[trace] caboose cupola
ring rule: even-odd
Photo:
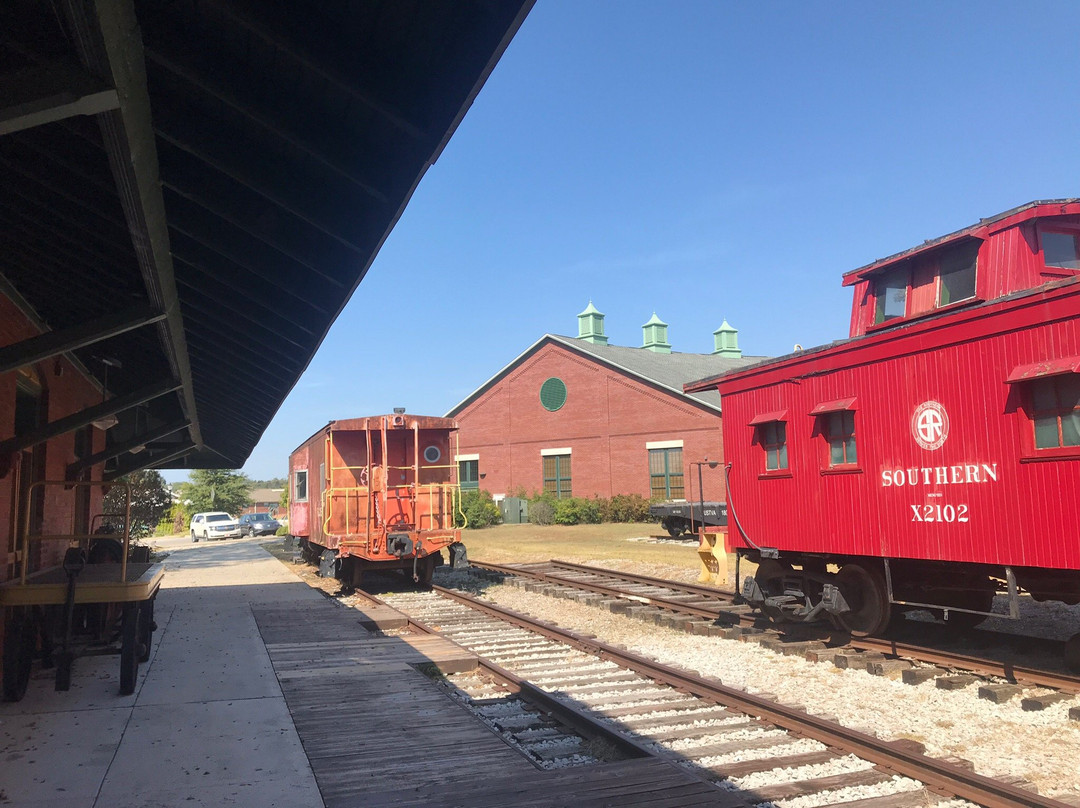
[[[903,252],[874,262],[844,275],[843,284],[855,287],[850,333],[854,337],[948,310],[995,300],[1080,273],[1080,201],[1073,199],[1030,203]]]

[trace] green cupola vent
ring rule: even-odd
[[[579,329],[578,338],[588,341],[594,344],[607,345],[608,339],[604,333],[604,315],[596,309],[591,300],[586,309],[577,315],[579,322]]]
[[[654,312],[651,318],[647,323],[643,325],[643,348],[658,353],[671,353],[671,346],[667,340],[667,324],[660,320]]]
[[[728,323],[725,319],[722,324],[717,330],[713,332],[714,338],[714,348],[713,355],[716,355],[727,358],[741,358],[742,354],[741,350],[738,346],[737,337],[738,331]]]

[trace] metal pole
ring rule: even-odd
[[[702,466],[709,461],[706,457],[705,462],[697,462],[699,477],[699,498],[700,506],[701,528],[701,535],[704,536],[704,508],[703,487]]]

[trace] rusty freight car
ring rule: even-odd
[[[290,533],[299,539],[306,558],[318,562],[324,575],[338,577],[346,587],[359,586],[365,569],[400,570],[420,585],[429,585],[444,548],[448,550],[452,567],[466,563],[466,554],[454,516],[461,513],[455,456],[457,424],[452,419],[410,415],[396,410],[393,414],[332,421],[300,445],[290,456],[289,467],[291,486],[289,514]]]
[[[1008,593],[1011,614],[1017,615],[1018,592],[1072,604],[1080,602],[1080,275],[1080,201],[1072,199],[1028,204],[844,275],[844,284],[855,289],[849,339],[687,385],[688,391],[718,387],[724,403],[724,434],[734,552],[759,564],[755,576],[744,581],[743,595],[778,620],[832,619],[854,633],[877,634],[898,611],[929,608],[951,622],[969,625],[985,618],[997,593]],[[1066,644],[1067,657],[1080,663],[1079,634]]]

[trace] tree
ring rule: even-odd
[[[119,482],[127,483],[131,492],[131,538],[139,538],[149,535],[159,523],[171,504],[171,493],[162,475],[157,470],[146,469],[133,472],[120,478]],[[124,514],[127,493],[122,486],[113,485],[104,498],[103,509],[106,514]],[[113,523],[122,522],[122,516]]]
[[[223,470],[195,469],[190,474],[188,483],[182,484],[181,496],[189,505],[187,509],[191,514],[210,511],[220,511],[236,515],[252,502],[249,495],[250,481],[239,471]]]

